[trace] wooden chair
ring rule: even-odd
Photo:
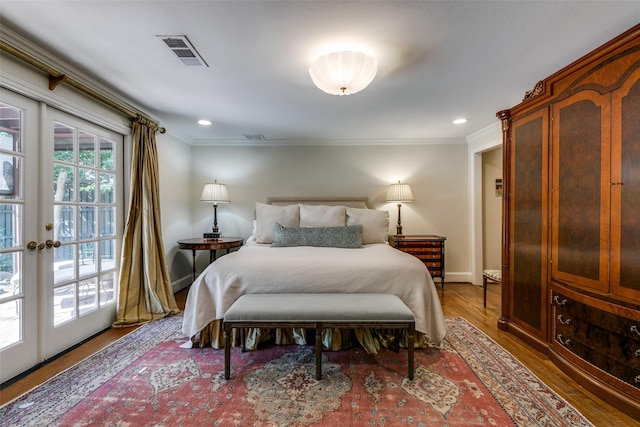
[[[501,275],[501,270],[496,270],[488,269],[483,271],[483,290],[484,294],[483,301],[483,306],[486,307],[487,283],[487,281],[500,284],[502,280]]]

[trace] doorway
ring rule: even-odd
[[[502,209],[502,182],[503,176],[502,162],[503,151],[502,146],[482,153],[482,198],[483,222],[482,227],[483,243],[482,247],[483,257],[483,270],[489,269],[500,270],[502,263],[501,257],[502,247],[502,233],[501,229]]]

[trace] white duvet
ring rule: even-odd
[[[247,244],[237,251],[223,256],[208,266],[192,285],[189,291],[185,308],[182,331],[185,336],[192,337],[212,321],[223,318],[225,313],[237,298],[244,294],[257,293],[390,293],[398,296],[413,312],[417,330],[438,345],[445,335],[444,317],[435,285],[424,264],[416,258],[385,244],[366,245],[358,249],[325,248],[317,247],[271,247],[267,245]]]

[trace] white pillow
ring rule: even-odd
[[[274,236],[274,226],[276,222],[287,227],[298,227],[300,222],[299,217],[299,205],[275,206],[257,202],[256,205],[256,225],[255,236],[258,243],[272,243]]]
[[[362,244],[384,243],[388,243],[389,213],[387,211],[368,209],[362,209],[346,207],[347,221],[347,225],[362,224],[363,228],[362,233]]]
[[[312,205],[308,205],[300,204],[300,227],[326,227],[345,226],[346,222],[346,211],[344,206]]]

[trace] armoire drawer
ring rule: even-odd
[[[589,324],[593,324],[624,336],[629,339],[640,342],[640,321],[636,321],[614,313],[599,309],[566,297],[561,294],[554,292],[553,303],[563,308],[564,312],[575,317],[580,318]],[[562,305],[563,300],[567,301]]]
[[[593,341],[589,343],[584,343],[577,337],[571,335],[571,332],[564,328],[556,328],[554,339],[554,343],[560,344],[575,355],[610,375],[619,379],[632,386],[640,389],[640,367],[637,362],[633,365],[629,364],[601,351],[603,347],[598,345],[594,346]]]
[[[553,345],[562,347],[602,371],[640,390],[640,339],[640,335],[634,336],[636,321],[620,315],[596,308],[575,300],[553,290],[552,304],[553,324]]]

